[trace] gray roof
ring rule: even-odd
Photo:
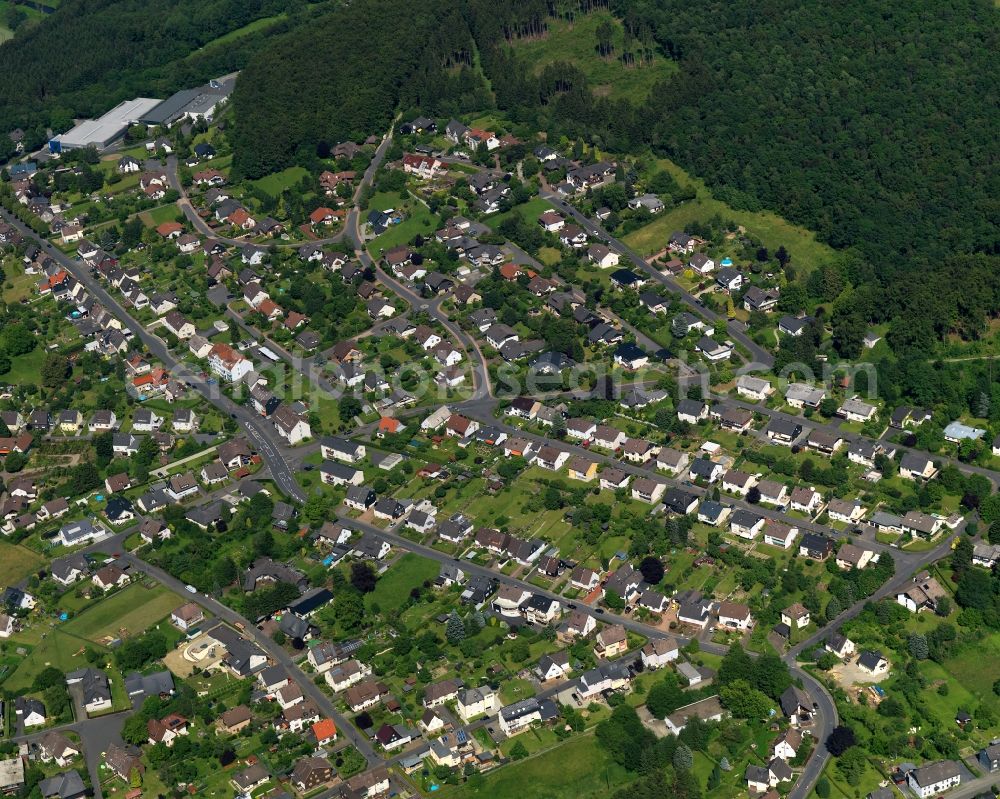
[[[76,770],[71,770],[42,780],[37,784],[44,798],[55,797],[59,799],[70,799],[84,794],[86,789],[82,779]]]
[[[695,458],[691,463],[689,467],[691,473],[697,477],[709,477],[716,469],[720,468],[719,464],[705,458]]]
[[[858,659],[858,664],[865,667],[865,668],[874,669],[883,658],[883,656],[881,652],[877,650],[865,650]]]
[[[66,674],[68,681],[79,682],[81,686],[84,703],[88,705],[94,703],[111,700],[111,692],[107,676],[103,672],[93,669],[85,668]]]
[[[169,671],[164,670],[152,674],[144,675],[134,672],[125,677],[125,687],[130,696],[141,694],[145,696],[157,696],[161,694],[172,694],[174,690],[173,678]]]
[[[801,689],[793,685],[788,687],[780,697],[780,705],[786,716],[791,716],[797,712],[800,707],[811,708],[812,704],[811,700],[808,695]]]
[[[951,760],[946,760],[926,765],[916,769],[912,772],[914,778],[920,786],[930,786],[953,777],[962,773],[961,765]]]
[[[50,568],[50,574],[61,579],[66,579],[74,568],[82,573],[88,572],[89,567],[86,559],[81,552],[65,557],[53,561]]]

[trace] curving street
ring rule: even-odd
[[[498,405],[491,384],[488,364],[476,339],[461,328],[443,309],[444,297],[425,299],[381,269],[366,250],[359,198],[371,184],[392,143],[391,129],[383,138],[358,187],[342,233],[316,244],[349,240],[361,265],[372,269],[380,283],[418,312],[424,313],[444,327],[465,352],[472,368],[473,390],[471,398],[449,404],[452,408],[509,434],[540,443],[557,443],[561,449],[608,463],[630,474],[648,476],[702,497],[707,490],[566,442],[557,442],[510,425],[497,416]],[[145,330],[85,267],[44,240],[40,245],[130,329],[154,357],[242,427],[267,466],[277,487],[286,495],[304,503],[308,495],[296,479],[294,467],[303,453],[286,447],[269,422],[229,398],[178,361],[160,338]],[[816,679],[796,664],[797,656],[822,641],[871,602],[894,594],[917,570],[949,554],[950,542],[961,528],[930,551],[921,553],[901,550],[866,539],[866,545],[895,560],[896,574],[871,597],[858,601],[809,638],[788,650],[782,657],[815,703],[818,717],[813,728],[818,744],[789,795],[794,799],[806,799],[830,757],[823,743],[838,721],[833,695]],[[338,710],[323,691],[296,664],[291,656],[242,616],[214,598],[198,593],[191,599],[222,620],[240,627],[273,661],[285,667],[322,712],[336,721],[339,731],[361,752],[370,766],[396,762],[399,756],[383,758]],[[547,188],[540,195],[576,220],[592,238],[598,239],[681,298],[694,312],[714,323],[725,321],[677,284]],[[566,603],[565,597],[483,566],[455,558],[387,530],[355,520],[339,509],[337,514],[355,528],[371,532],[398,548],[444,564],[459,561],[465,573],[486,575]],[[92,777],[101,748],[117,736],[129,711],[97,719],[79,721],[65,727],[82,734]],[[603,622],[614,622],[648,637],[675,638],[681,647],[691,639],[580,602],[577,608]],[[175,157],[167,160],[168,180],[182,194],[177,203],[196,230],[205,235],[239,247],[246,242],[218,237],[197,214],[180,186]],[[811,531],[839,535],[829,528],[728,496],[725,503]],[[123,558],[184,597],[190,594],[178,579],[129,552]],[[728,335],[744,346],[759,366],[771,366],[775,359],[747,336],[738,323],[727,323]],[[268,342],[290,365],[328,392],[336,390],[315,372],[313,359],[300,359]],[[787,418],[808,426],[808,420],[727,396],[724,401],[773,418]],[[988,469],[954,462],[965,473],[983,474],[997,487],[998,474]],[[27,238],[38,240],[31,231],[4,210],[1,215]],[[840,431],[836,424],[810,426],[836,432],[849,440],[865,437]],[[698,642],[705,651],[723,655],[728,647],[708,642]],[[962,799],[973,784],[951,794]],[[95,780],[96,794],[100,798],[100,786]]]

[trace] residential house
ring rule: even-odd
[[[858,569],[863,569],[871,562],[877,559],[877,555],[873,550],[860,546],[849,543],[843,543],[836,554],[836,565],[843,570]]]
[[[764,527],[765,522],[765,518],[743,508],[739,508],[733,512],[730,518],[730,532],[742,538],[753,540],[760,534]]]
[[[736,385],[738,395],[747,397],[756,401],[765,401],[774,391],[773,386],[766,380],[748,375],[742,375],[737,378]]]
[[[904,590],[897,592],[896,597],[898,603],[912,612],[917,613],[926,610],[935,611],[940,599],[949,597],[947,593],[937,580],[929,575],[928,571],[923,571],[914,577],[912,584]]]
[[[828,502],[827,511],[830,519],[848,524],[854,523],[860,520],[864,515],[866,510],[862,504],[857,499],[851,500],[846,500],[837,498],[833,498]]]
[[[724,628],[744,631],[752,627],[753,621],[749,607],[742,604],[724,601],[720,603],[718,613],[719,625]]]
[[[679,656],[679,650],[675,641],[662,638],[651,638],[642,649],[640,655],[644,667],[651,670],[659,668],[677,660]]]
[[[787,625],[792,629],[801,629],[807,627],[811,621],[811,615],[809,610],[800,603],[794,603],[781,611],[780,616],[781,622]]]
[[[610,659],[622,654],[628,649],[628,643],[627,634],[624,627],[618,623],[606,627],[598,632],[594,649],[595,656],[599,659]]]
[[[799,532],[799,528],[775,519],[765,519],[763,531],[763,540],[766,544],[788,550],[793,544]]]
[[[936,469],[932,461],[926,456],[908,449],[902,456],[899,465],[899,474],[903,479],[916,480],[927,480],[932,478],[936,473]]]
[[[800,556],[807,557],[816,560],[824,560],[833,552],[834,546],[834,541],[829,537],[809,532],[811,533],[805,533],[800,541],[799,552]]]
[[[957,762],[949,759],[911,770],[907,775],[907,785],[914,794],[922,799],[927,799],[960,785],[964,768]]]

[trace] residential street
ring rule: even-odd
[[[315,243],[335,242],[347,237],[362,265],[373,270],[379,282],[417,312],[424,313],[442,325],[465,352],[472,369],[473,390],[471,399],[450,403],[451,409],[512,435],[557,447],[573,454],[608,463],[630,474],[650,477],[701,497],[708,493],[705,489],[567,442],[554,442],[546,437],[519,429],[496,417],[498,403],[493,394],[488,365],[476,338],[470,335],[443,310],[444,297],[426,299],[382,270],[365,249],[364,220],[356,201],[371,183],[392,142],[391,129],[383,138],[357,190],[342,233]],[[308,496],[294,475],[305,452],[288,448],[268,421],[233,401],[178,361],[160,338],[144,329],[105,289],[84,265],[43,241],[46,252],[84,285],[88,292],[125,323],[154,357],[241,426],[263,459],[278,489],[302,503]],[[830,757],[822,742],[837,723],[836,707],[829,691],[795,663],[798,654],[819,644],[845,622],[859,614],[867,602],[893,596],[918,569],[950,553],[951,532],[931,552],[913,552],[890,547],[865,536],[865,544],[896,563],[896,575],[869,598],[857,602],[808,639],[791,648],[783,657],[794,677],[801,681],[815,704],[819,715],[813,730],[820,742],[789,795],[794,799],[806,799]],[[362,754],[370,766],[398,762],[402,755],[385,758],[339,713],[330,698],[296,664],[291,656],[249,621],[216,599],[200,593],[191,595],[180,580],[129,552],[124,559],[182,596],[188,596],[217,617],[242,629],[273,661],[285,667],[323,714],[335,720],[339,730]],[[683,647],[690,639],[581,602],[574,605],[560,595],[494,569],[456,558],[388,530],[354,520],[341,507],[336,514],[353,528],[376,534],[397,548],[445,564],[457,564],[468,574],[485,575],[575,607],[603,623],[617,623],[643,636],[673,638]],[[572,217],[593,238],[602,242],[682,299],[696,313],[715,325],[726,320],[703,306],[699,300],[547,188],[541,194],[563,213]],[[84,743],[88,767],[96,786],[99,781],[98,761],[109,742],[117,739],[128,711],[97,719],[78,721],[65,727],[79,733]],[[728,496],[724,503],[810,531],[843,537],[828,527]],[[218,237],[196,212],[180,186],[176,157],[167,159],[168,181],[182,194],[178,205],[198,232],[237,246],[245,242]],[[730,396],[723,401],[772,418],[789,419],[810,428],[834,431],[849,441],[864,437],[842,431],[837,424],[814,425],[807,420]],[[313,359],[301,359],[267,339],[267,345],[292,367],[326,392],[335,393],[340,389],[315,371]],[[726,323],[728,335],[747,349],[755,362],[742,371],[774,365],[774,358],[746,335],[740,323]],[[112,552],[119,548],[133,526],[89,547],[88,551]],[[996,487],[1000,481],[994,471],[941,458],[968,474],[982,474]],[[949,794],[964,799],[993,782],[984,778]],[[700,640],[703,650],[722,656],[728,647]],[[4,218],[28,237],[35,238],[20,222],[3,211]],[[546,688],[542,696],[552,695],[567,687],[563,684]],[[230,320],[246,329],[243,319],[230,310]],[[644,336],[639,341],[648,348],[656,342]],[[39,734],[31,734],[17,740],[29,740]]]
[[[181,596],[187,597],[230,625],[242,625],[241,632],[250,638],[277,664],[283,666],[300,686],[304,694],[312,700],[324,715],[334,720],[339,731],[354,744],[371,765],[379,759],[369,741],[357,731],[335,707],[330,699],[313,681],[311,677],[303,672],[284,648],[276,644],[271,638],[260,631],[253,623],[222,603],[202,593],[191,594],[181,581],[164,571],[147,563],[132,553],[126,553],[123,557],[136,568],[145,572]]]
[[[547,200],[561,212],[570,215],[590,237],[606,243],[608,247],[671,291],[679,295],[697,316],[702,316],[714,326],[724,323],[730,337],[748,350],[756,363],[766,367],[773,366],[774,360],[772,355],[747,336],[742,325],[737,322],[727,322],[719,315],[709,309],[697,298],[659,270],[651,266],[640,256],[619,240],[613,237],[599,225],[591,220],[551,189],[543,188],[540,192],[540,196]]]

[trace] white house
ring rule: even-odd
[[[643,664],[646,669],[656,669],[676,660],[679,656],[679,650],[675,641],[662,638],[652,638],[642,649],[640,655]]]
[[[211,349],[207,358],[209,367],[212,372],[230,383],[238,382],[253,370],[253,363],[231,347],[223,343],[217,343]]]
[[[795,603],[781,611],[780,617],[781,622],[793,629],[801,629],[806,627],[810,624],[811,618],[810,611],[800,603]]]
[[[752,618],[750,610],[748,606],[742,604],[725,601],[720,603],[718,614],[720,626],[728,629],[745,630],[749,629],[752,625]]]
[[[742,375],[737,378],[736,385],[738,395],[747,397],[756,401],[762,401],[775,392],[773,386],[766,380],[748,375]]]
[[[286,405],[281,405],[274,413],[271,418],[277,432],[291,445],[298,444],[311,436],[311,428],[307,419],[296,412]]]
[[[962,767],[954,761],[948,760],[927,765],[910,771],[907,775],[907,783],[911,790],[922,799],[936,795],[955,787],[961,783]]]

